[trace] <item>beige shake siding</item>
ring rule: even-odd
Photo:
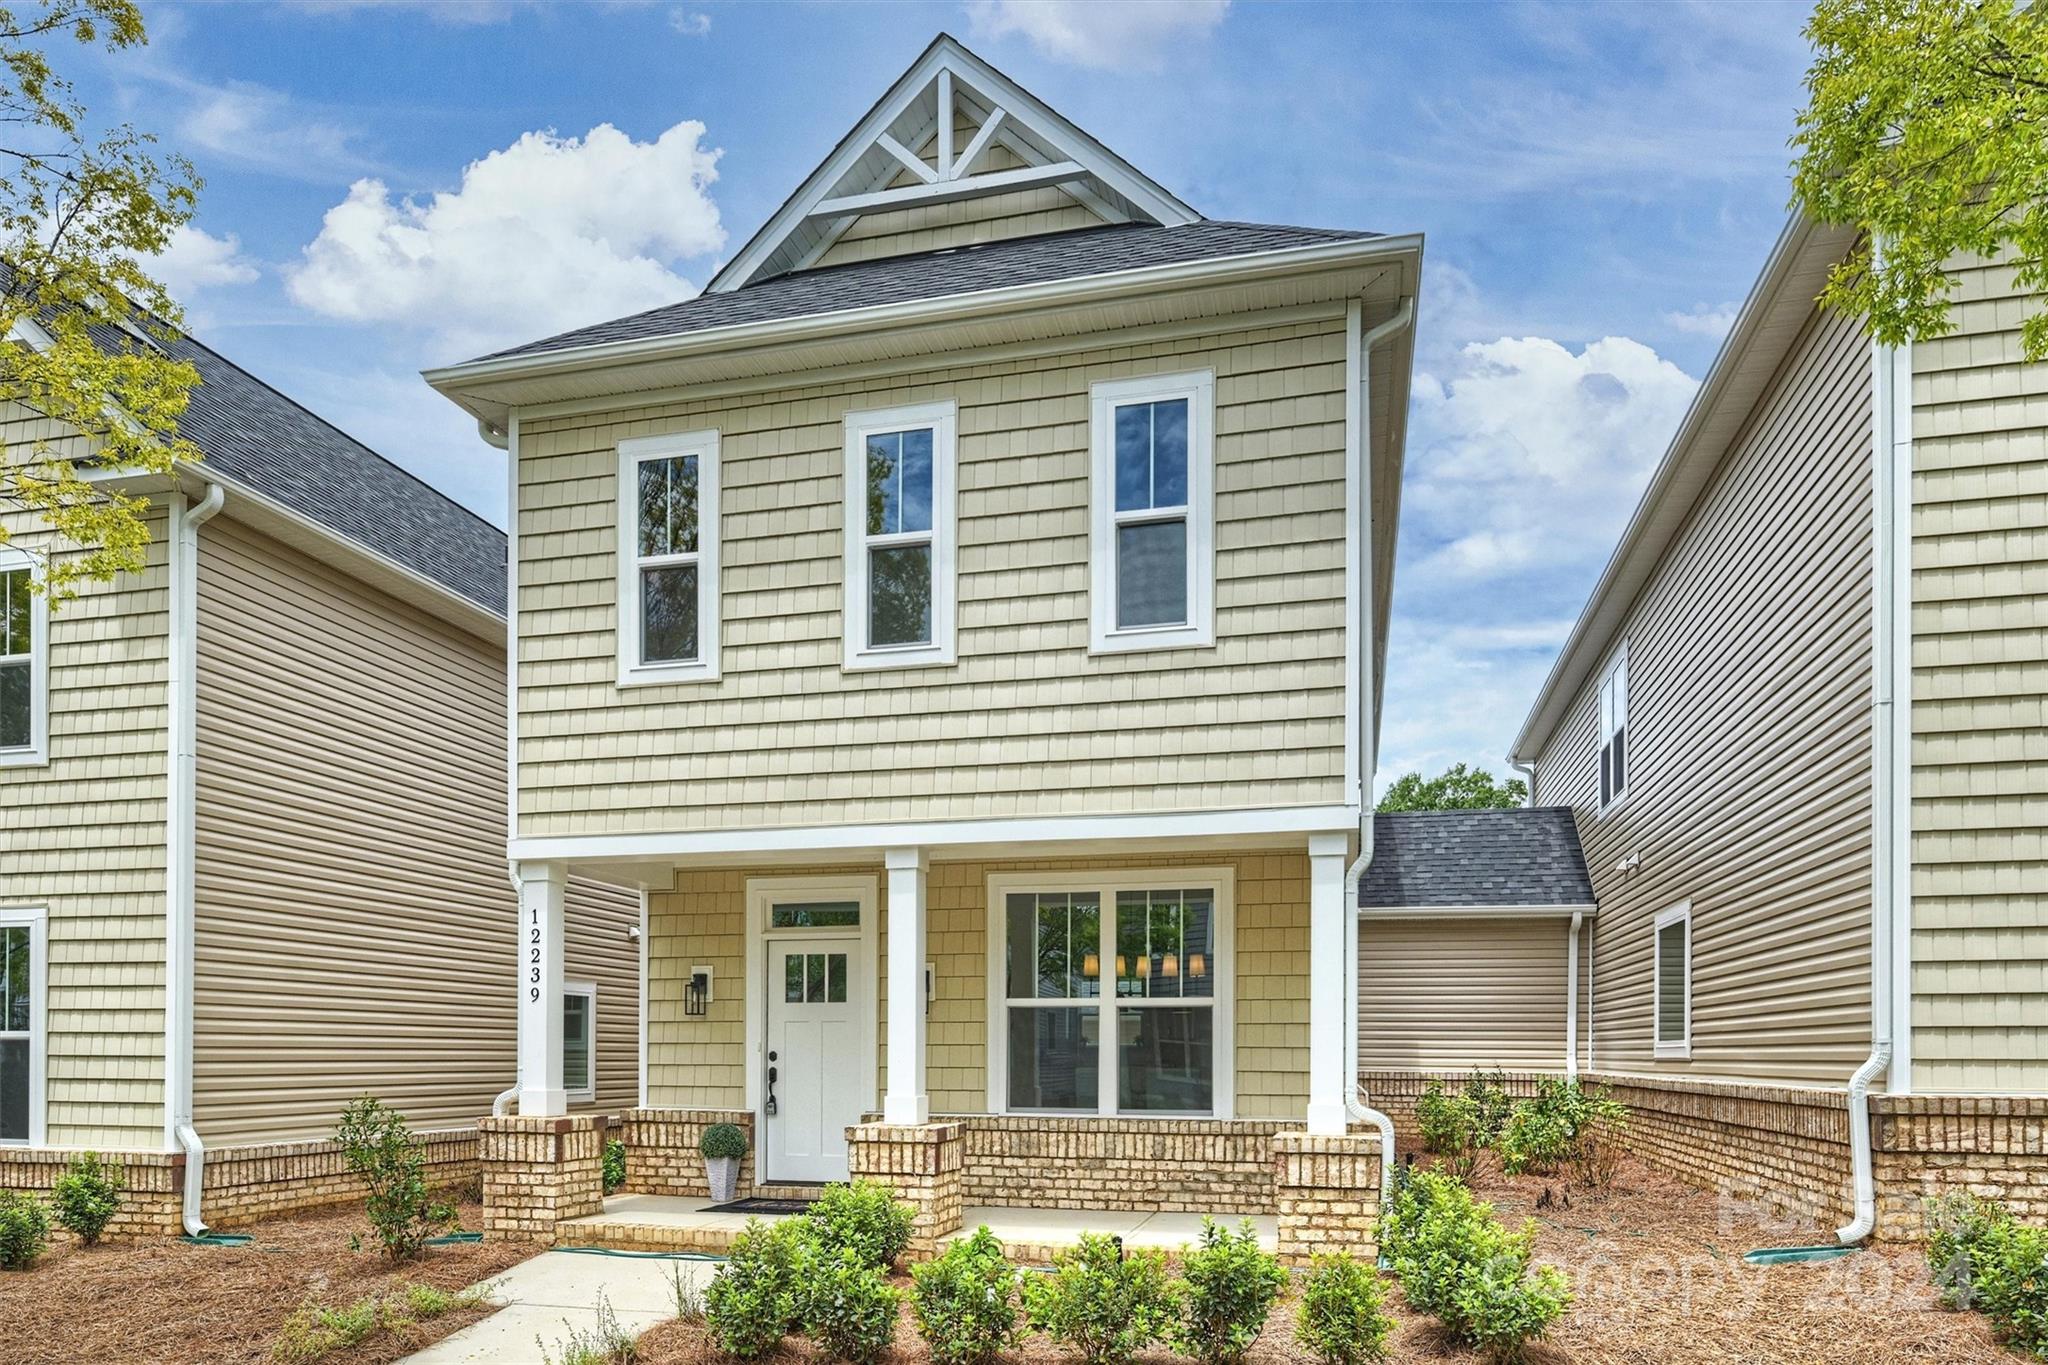
[[[1621,635],[1628,655],[1628,794],[1608,815],[1598,813],[1597,672],[1540,758],[1538,801],[1575,805],[1598,900],[1594,1061],[1599,1069],[1840,1084],[1867,1054],[1869,1041],[1871,512],[1869,346],[1854,324],[1831,314],[1813,317],[1631,609]],[[1651,1033],[1653,918],[1684,900],[1693,913],[1692,1060],[1655,1060]],[[1614,869],[1631,855],[1641,862],[1631,875]]]
[[[1969,260],[1956,265],[1955,332],[1913,347],[1913,1015],[1914,1087],[1924,1091],[2048,1091],[2048,367],[2021,363],[2020,325],[2039,305],[2014,285],[2010,266]]]
[[[1359,1066],[1364,1071],[1428,1071],[1455,1075],[1473,1068],[1561,1071],[1565,1060],[1567,920],[1552,918],[1462,919],[1452,912],[1428,919],[1369,919],[1361,923],[1359,953]]]
[[[212,520],[201,533],[198,660],[197,937],[195,1081],[197,1126],[213,1147],[325,1135],[345,1101],[367,1091],[400,1109],[417,1128],[472,1123],[514,1076],[513,967],[517,923],[504,854],[504,652],[498,641],[479,639],[232,520]],[[620,1111],[637,1098],[637,948],[626,936],[639,911],[635,895],[579,883],[572,889],[567,976],[599,985],[599,1107]]]
[[[935,996],[928,1022],[927,1087],[934,1113],[987,1113],[988,876],[998,873],[1141,867],[1229,867],[1234,871],[1236,924],[1235,1073],[1238,1118],[1283,1118],[1297,1116],[1306,1102],[1308,862],[1300,853],[1203,853],[1181,857],[933,862],[928,877],[927,955],[935,965]],[[650,895],[649,1102],[656,1107],[739,1108],[745,1103],[745,887],[749,878],[849,874],[885,879],[881,867],[678,870],[673,890]],[[706,1017],[683,1015],[683,981],[694,965],[712,965],[718,986]],[[884,917],[875,984],[878,1023],[886,1019],[886,922]],[[886,1051],[876,1081],[886,1084]]]
[[[525,836],[646,833],[727,827],[1284,806],[1344,800],[1344,342],[1341,318],[1312,322],[1056,356],[934,370],[911,379],[853,381],[584,416],[522,420],[519,435],[520,832]],[[1216,371],[1216,648],[1092,657],[1088,656],[1089,386],[1096,381],[1201,368]],[[841,417],[849,410],[942,400],[959,404],[958,665],[848,673],[841,670]],[[723,680],[620,690],[615,684],[615,449],[622,438],[716,427],[722,437]]]
[[[157,1149],[163,1142],[165,790],[168,765],[168,574],[163,511],[152,508],[146,569],[105,584],[87,584],[49,622],[49,765],[0,768],[0,906],[43,906],[48,912],[47,1131],[50,1145]],[[57,425],[13,405],[0,407],[0,439],[15,459],[38,434],[59,440]],[[23,547],[41,549],[49,536],[26,513],[0,512]]]

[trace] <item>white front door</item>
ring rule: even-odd
[[[860,1053],[864,1044],[861,1013],[868,1008],[862,939],[858,937],[769,939],[766,954],[767,1025],[763,1102],[763,1180],[768,1181],[834,1181],[848,1178],[845,1128],[860,1121],[873,1096],[863,1092],[863,1078],[872,1075]]]

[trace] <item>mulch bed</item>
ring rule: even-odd
[[[209,1248],[162,1242],[133,1246],[55,1247],[27,1272],[0,1272],[0,1323],[6,1324],[4,1356],[10,1365],[72,1365],[76,1362],[149,1362],[156,1365],[270,1361],[273,1340],[289,1315],[310,1299],[336,1308],[413,1281],[452,1291],[489,1278],[532,1255],[533,1248],[491,1242],[431,1248],[421,1260],[394,1264],[379,1250],[349,1251],[350,1235],[369,1231],[357,1210],[299,1215],[244,1228],[256,1240],[241,1248]],[[359,1347],[324,1357],[334,1365],[384,1365],[488,1314],[488,1308],[457,1311],[400,1333],[379,1333]],[[481,1209],[469,1204],[460,1209],[464,1227],[479,1226]]]
[[[1813,1365],[1834,1359],[1864,1365],[1973,1365],[2021,1358],[2002,1351],[1981,1316],[1940,1311],[1918,1248],[1884,1247],[1827,1262],[1760,1268],[1742,1264],[1741,1253],[1756,1247],[1832,1243],[1832,1230],[1764,1219],[1751,1206],[1684,1186],[1629,1159],[1609,1192],[1586,1192],[1560,1178],[1506,1177],[1489,1154],[1471,1184],[1507,1221],[1538,1218],[1537,1256],[1571,1272],[1577,1298],[1548,1342],[1530,1348],[1528,1365]],[[1398,1325],[1389,1342],[1389,1360],[1401,1365],[1479,1362],[1482,1357],[1445,1338],[1431,1319],[1410,1313],[1390,1279],[1386,1302]],[[641,1336],[637,1365],[708,1365],[722,1359],[701,1324],[671,1321]],[[1293,1341],[1292,1294],[1276,1310],[1249,1358],[1250,1365],[1311,1365],[1312,1358]],[[928,1365],[929,1357],[906,1307],[888,1365]],[[1022,1365],[1071,1365],[1071,1358],[1035,1335],[1009,1357]],[[825,1356],[793,1338],[780,1354],[783,1362],[823,1365]],[[1141,1365],[1168,1365],[1164,1352],[1140,1357]]]

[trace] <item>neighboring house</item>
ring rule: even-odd
[[[1921,1193],[1948,1183],[2001,1191],[2036,1218],[2048,1216],[2048,1164],[2039,1140],[2048,1102],[2048,428],[2038,400],[2043,367],[2022,363],[2018,328],[2032,303],[1998,262],[1957,262],[1954,334],[1908,346],[1874,345],[1850,319],[1817,309],[1812,300],[1851,239],[1798,220],[1782,236],[1514,745],[1514,760],[1533,769],[1532,799],[1573,809],[1599,909],[1584,931],[1583,964],[1573,1031],[1560,1031],[1546,994],[1541,1031],[1576,1054],[1532,1052],[1521,1024],[1422,1048],[1424,1066],[1577,1069],[1610,1078],[1633,1109],[1637,1145],[1675,1170],[1850,1221],[1843,1236],[1915,1234]],[[1529,980],[1522,963],[1501,961],[1503,923],[1443,918],[1444,951],[1479,962],[1463,989],[1480,1000]],[[1399,1047],[1375,1041],[1371,1062],[1398,1070]]]
[[[752,1130],[754,1188],[883,1173],[920,1203],[927,1235],[959,1221],[961,1202],[1274,1213],[1298,1176],[1346,1201],[1327,1227],[1369,1220],[1356,1185],[1377,1179],[1378,1136],[1343,1136],[1354,1119],[1352,886],[1374,753],[1421,239],[1209,220],[950,38],[938,38],[697,297],[429,374],[511,451],[515,694],[514,854],[523,884],[522,1053],[518,1118],[505,1120],[505,1194],[544,1222],[595,1210],[586,1137],[515,1156],[525,1132],[572,1133],[549,1006],[582,915],[563,895],[571,873],[635,880],[647,886],[645,1089],[627,1130],[634,1190],[702,1192],[694,1134],[717,1118]]]
[[[170,347],[202,375],[181,429],[206,455],[171,482],[100,476],[151,499],[149,565],[52,609],[28,588],[53,540],[32,516],[5,512],[13,543],[0,552],[0,1186],[45,1189],[73,1149],[96,1148],[122,1161],[130,1187],[122,1231],[168,1232],[336,1198],[352,1190],[326,1137],[347,1100],[374,1093],[428,1133],[437,1177],[475,1171],[475,1120],[514,1077],[514,1008],[504,989],[516,903],[503,855],[506,689],[502,534],[189,338]],[[580,1108],[621,1112],[634,1098],[638,902],[633,893],[581,883],[561,990],[592,990],[567,1002],[566,1083]],[[9,458],[24,459],[38,436],[91,454],[34,412],[0,409]]]

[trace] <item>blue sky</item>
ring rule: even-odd
[[[940,28],[954,33],[1210,217],[1426,233],[1427,247],[1380,780],[1465,759],[1495,768],[1785,216],[1789,136],[1806,56],[1800,5],[1394,5],[1187,3],[720,4],[247,0],[229,4],[148,4],[149,50],[86,61],[78,89],[93,108],[135,121],[193,159],[208,182],[195,226],[161,265],[204,340],[486,516],[503,520],[502,459],[416,377],[419,368],[688,295],[737,247]]]

